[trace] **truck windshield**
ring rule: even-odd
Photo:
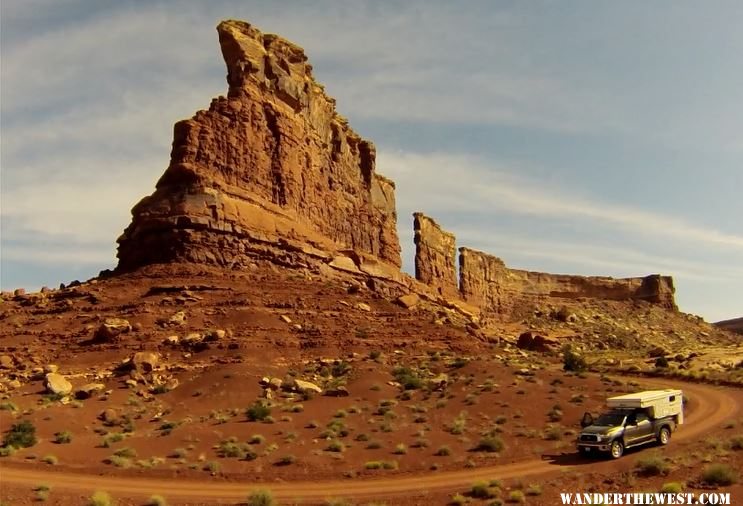
[[[611,426],[613,427],[622,425],[626,416],[625,414],[621,413],[607,413],[600,415],[594,424],[600,426]]]

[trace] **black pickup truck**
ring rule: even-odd
[[[653,442],[657,442],[662,445],[668,444],[672,433],[676,428],[675,417],[671,416],[653,419],[646,408],[622,408],[609,411],[594,419],[590,414],[586,413],[581,424],[583,428],[578,438],[577,443],[578,450],[585,455],[597,452],[609,453],[613,459],[619,459],[623,454],[625,449]]]

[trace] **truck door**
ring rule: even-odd
[[[636,414],[637,434],[638,442],[641,440],[649,440],[655,437],[654,430],[652,421],[645,412],[639,412]]]
[[[639,438],[639,428],[637,424],[637,417],[636,413],[631,413],[627,418],[625,424],[624,435],[625,445],[628,446],[637,443]]]

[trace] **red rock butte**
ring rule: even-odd
[[[313,78],[312,69],[302,48],[278,36],[262,33],[247,22],[228,20],[218,24],[219,43],[227,68],[228,96],[215,98],[209,108],[175,124],[170,164],[158,182],[154,193],[142,199],[132,210],[133,220],[118,240],[118,272],[131,271],[150,264],[184,262],[240,269],[263,262],[290,268],[308,268],[314,271],[366,277],[401,293],[412,291],[466,311],[507,317],[517,306],[546,299],[592,299],[644,301],[675,310],[673,278],[657,275],[623,279],[559,275],[509,269],[499,258],[467,248],[460,248],[457,275],[456,238],[423,213],[415,213],[415,279],[401,272],[394,183],[376,172],[374,143],[360,137],[335,110],[335,102]]]

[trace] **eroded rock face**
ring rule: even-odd
[[[415,266],[416,279],[438,291],[439,294],[447,296],[456,296],[459,290],[456,275],[456,241],[454,235],[444,230],[431,218],[421,213],[414,213],[414,239],[416,247]]]
[[[591,298],[595,299],[625,301],[642,300],[663,306],[676,311],[673,280],[670,276],[653,275],[644,277],[615,279],[610,277],[594,277],[550,274],[513,269],[509,269],[500,258],[467,248],[460,248],[460,285],[462,298],[469,303],[481,308],[485,311],[500,314],[509,314],[514,307],[535,302],[546,297],[568,299]]]
[[[170,164],[153,192],[132,209],[133,221],[118,240],[119,271],[154,263],[185,261],[232,267],[250,263],[251,258],[259,257],[290,265],[300,264],[302,254],[330,260],[329,252],[344,248],[369,254],[397,267],[401,265],[393,183],[375,172],[375,146],[355,133],[335,110],[335,102],[312,77],[312,68],[301,48],[275,35],[263,34],[246,22],[225,20],[217,27],[220,45],[228,70],[229,95],[212,100],[210,108],[176,124]]]

